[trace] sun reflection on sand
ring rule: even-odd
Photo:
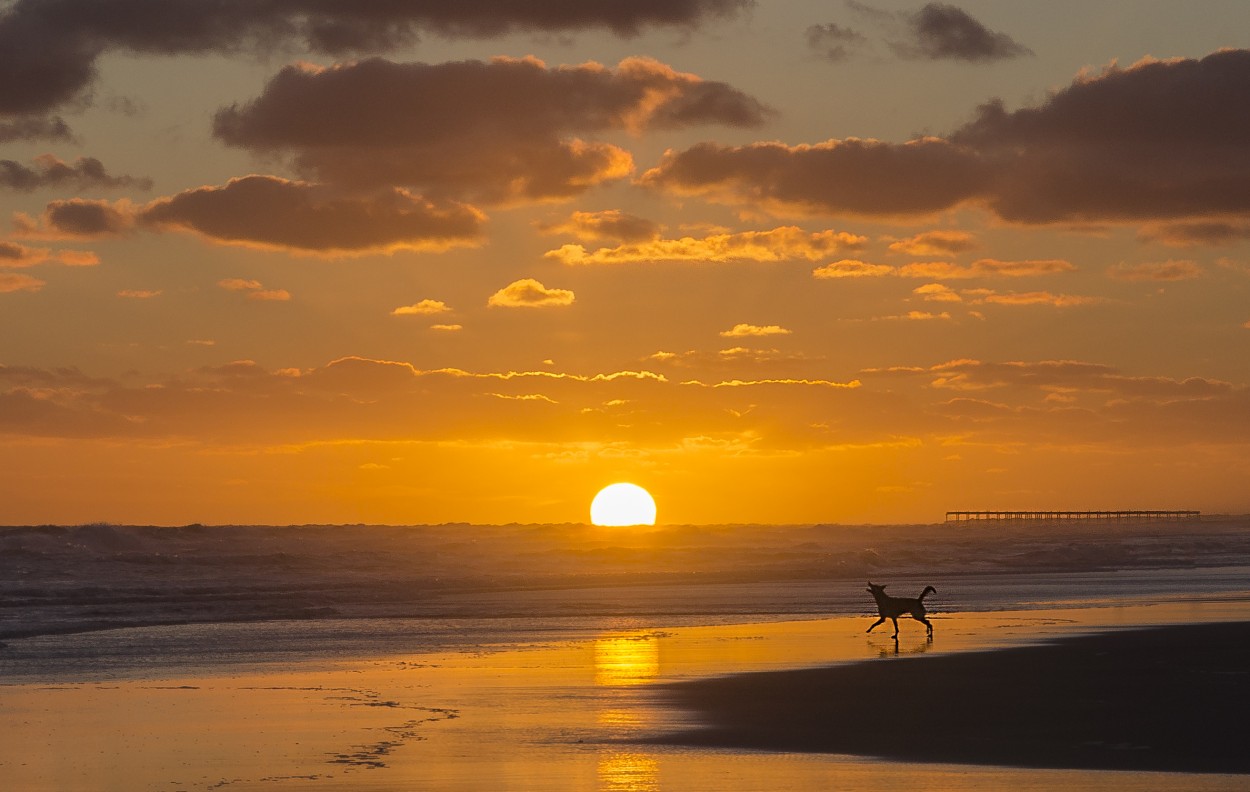
[[[659,638],[655,633],[627,633],[607,635],[597,638],[595,642],[595,684],[601,686],[630,686],[644,684],[654,680],[660,673]]]
[[[599,789],[605,792],[647,792],[660,789],[659,780],[659,763],[655,757],[644,754],[628,752],[615,752],[601,756],[599,760],[598,769]]]

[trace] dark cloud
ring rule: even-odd
[[[484,217],[472,207],[455,204],[439,206],[397,188],[368,198],[338,196],[319,186],[267,176],[250,176],[231,180],[223,187],[201,187],[150,203],[138,213],[144,225],[195,231],[218,242],[313,253],[360,253],[412,249],[439,250],[453,246],[480,244]]]
[[[133,212],[128,203],[113,204],[107,201],[75,198],[50,202],[38,221],[23,214],[18,214],[15,219],[15,226],[20,234],[40,238],[93,238],[115,236],[128,232],[133,228],[135,221]]]
[[[892,43],[891,48],[902,57],[932,60],[953,60],[969,62],[990,62],[1031,55],[1032,51],[1014,40],[1007,34],[990,30],[966,12],[954,6],[938,3],[929,3],[917,12],[906,16],[910,40]]]
[[[1147,60],[1127,68],[1111,67],[1097,75],[1083,75],[1039,105],[1010,112],[997,100],[982,106],[973,120],[944,139],[926,138],[900,144],[850,139],[796,147],[770,142],[736,147],[707,144],[668,154],[642,181],[678,194],[701,194],[716,200],[801,213],[879,215],[922,214],[971,203],[985,206],[1002,219],[1027,224],[1123,223],[1190,219],[1228,223],[1250,211],[1250,80],[1250,50],[1224,50],[1201,59]]]
[[[80,96],[96,76],[96,60],[108,50],[152,54],[260,52],[296,47],[332,54],[387,49],[414,42],[422,31],[444,36],[492,37],[515,31],[571,31],[605,29],[626,37],[652,26],[693,26],[715,18],[731,16],[750,5],[749,0],[599,0],[593,3],[564,0],[477,0],[472,2],[437,0],[389,0],[356,3],[315,0],[16,0],[0,14],[0,114],[43,112]]]
[[[20,117],[7,121],[0,122],[0,143],[5,143],[17,141],[50,140],[69,142],[73,140],[73,136],[68,125],[60,117]]]
[[[806,32],[807,45],[821,57],[832,62],[838,62],[847,59],[853,51],[863,46],[866,42],[866,37],[854,30],[833,23],[810,26]]]
[[[953,141],[975,148],[998,165],[1001,176],[988,202],[1000,217],[1026,223],[1145,220],[1189,217],[1250,211],[1250,63],[1250,50],[1223,50],[1200,59],[1146,60],[1127,68],[1112,67],[1097,75],[1081,77],[1039,106],[1008,112],[999,101],[985,104],[974,120],[950,136]]]
[[[90,238],[121,235],[138,229],[191,231],[221,243],[314,254],[345,255],[412,250],[442,250],[455,246],[481,244],[484,215],[471,206],[455,203],[439,205],[394,187],[366,195],[344,195],[326,186],[268,176],[252,176],[232,179],[223,186],[208,186],[192,189],[139,206],[129,203],[79,199],[50,202],[39,219],[18,213],[14,221],[19,234],[35,238]]]
[[[682,127],[709,122],[748,127],[760,124],[769,112],[761,103],[723,83],[705,81],[646,58],[628,58],[614,70],[593,63],[551,68],[534,58],[442,63],[397,63],[375,58],[328,68],[289,66],[274,77],[257,100],[219,110],[213,122],[216,136],[228,144],[262,152],[292,152],[297,168],[318,180],[366,187],[401,184],[419,188],[422,192],[498,203],[570,197],[600,182],[625,177],[633,167],[629,154],[615,145],[585,140],[579,136],[609,130]]]
[[[51,155],[42,155],[34,159],[34,167],[29,167],[12,160],[0,160],[0,188],[6,187],[22,191],[32,191],[40,188],[70,186],[81,189],[102,188],[135,187],[146,190],[151,188],[151,179],[126,176],[110,176],[99,159],[87,157],[77,159],[73,164],[67,163]]]
[[[1155,242],[1173,247],[1212,246],[1230,245],[1250,238],[1250,223],[1244,221],[1224,220],[1154,224],[1146,227],[1139,232],[1139,237],[1142,241]]]
[[[736,147],[704,142],[684,151],[667,153],[659,166],[642,175],[642,183],[681,194],[701,194],[730,203],[747,203],[783,212],[792,211],[807,214],[900,215],[926,214],[946,209],[985,193],[993,173],[975,152],[940,139],[928,138],[900,144],[854,139],[796,146],[768,142]]]

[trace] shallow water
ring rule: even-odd
[[[1096,629],[1250,618],[1250,606],[1220,572],[1204,583],[1192,574],[1175,578],[1203,591],[1171,595],[1163,604],[1142,604],[1145,590],[1123,598],[1089,597],[1078,606],[953,612],[934,603],[935,638],[929,643],[919,625],[903,621],[897,645],[883,628],[865,636],[866,616],[728,621],[683,625],[661,618],[474,619],[456,623],[387,620],[341,623],[283,622],[241,625],[189,625],[13,640],[9,650],[27,651],[23,683],[0,686],[0,774],[18,790],[324,789],[329,790],[530,790],[989,789],[1206,790],[1245,789],[1244,776],[1032,770],[895,763],[850,757],[668,748],[642,744],[642,739],[689,723],[689,716],[661,705],[653,684],[728,673],[992,648]],[[1049,576],[1039,590],[1076,593],[1093,583],[1082,577]],[[56,652],[62,652],[60,669],[38,681],[25,674]],[[976,588],[988,603],[1013,582]]]

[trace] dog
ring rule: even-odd
[[[876,585],[869,582],[867,591],[872,594],[876,602],[880,618],[866,632],[870,633],[875,627],[880,625],[888,618],[893,622],[895,631],[893,636],[896,640],[899,632],[898,617],[904,614],[909,614],[916,620],[924,624],[927,629],[927,634],[931,637],[933,633],[933,627],[926,617],[926,612],[923,602],[926,595],[937,592],[933,586],[927,586],[917,598],[892,597],[885,593],[886,585]]]

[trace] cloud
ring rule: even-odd
[[[371,196],[341,195],[326,186],[268,176],[255,175],[232,179],[223,186],[207,186],[188,190],[138,207],[125,200],[113,202],[77,198],[50,202],[39,219],[18,212],[14,219],[17,234],[34,238],[98,238],[122,235],[138,229],[191,231],[218,243],[327,256],[393,252],[401,250],[440,251],[451,247],[481,244],[484,215],[475,208],[461,204],[436,205],[400,189],[383,190]]]
[[[1239,109],[1250,86],[1250,50],[1222,50],[1200,59],[1144,60],[1126,69],[1112,65],[1097,75],[1083,75],[1038,106],[1007,112],[999,101],[983,104],[974,120],[951,135],[952,140],[1001,161],[999,183],[988,197],[988,205],[1002,218],[1026,223],[1131,221],[1182,218],[1244,212],[1250,208],[1250,123]]]
[[[448,312],[451,310],[444,302],[430,299],[424,299],[417,303],[405,306],[398,307],[391,311],[391,315],[396,316],[425,315],[430,315]]]
[[[263,289],[263,286],[260,281],[256,280],[237,278],[229,278],[218,281],[218,284],[221,288],[232,291],[242,291]]]
[[[234,278],[227,278],[217,282],[220,287],[229,291],[245,292],[247,299],[257,301],[289,301],[291,297],[290,293],[283,289],[265,289],[260,281],[250,279]]]
[[[268,176],[249,176],[229,180],[226,185],[195,188],[148,204],[138,213],[146,227],[192,231],[220,243],[301,253],[340,255],[395,252],[400,250],[439,251],[452,247],[480,244],[483,215],[474,208],[458,204],[436,205],[397,188],[369,197],[341,196],[322,186]]]
[[[922,233],[910,238],[896,241],[889,245],[889,250],[915,256],[952,255],[975,249],[980,245],[972,233],[950,230],[936,230]]]
[[[924,311],[913,310],[904,314],[875,317],[873,321],[918,321],[949,320],[953,317],[947,312],[936,313]]]
[[[59,250],[54,255],[55,260],[67,266],[83,267],[88,266],[95,266],[99,264],[100,260],[98,255],[92,251],[74,250]]]
[[[1095,393],[1118,398],[1164,400],[1183,398],[1205,399],[1230,394],[1243,389],[1224,381],[1197,377],[1180,380],[1166,377],[1128,376],[1111,365],[1071,360],[1014,361],[997,362],[968,359],[957,359],[926,368],[900,370],[899,374],[918,374],[931,377],[930,387],[941,389],[972,390],[1012,388],[1033,389],[1049,393],[1057,391]]]
[[[441,332],[457,332],[462,330],[463,326],[459,324],[432,324],[429,329],[432,331]]]
[[[64,120],[58,117],[38,117],[22,116],[6,121],[0,121],[0,144],[18,141],[51,140],[62,142],[72,142],[73,136],[69,127]]]
[[[986,258],[978,260],[967,266],[963,266],[945,262],[933,262],[909,264],[899,268],[897,274],[904,277],[939,279],[957,279],[999,277],[1028,277],[1075,271],[1076,267],[1066,260],[1038,260],[1006,261]]]
[[[782,215],[815,215],[892,216],[925,215],[948,209],[987,192],[993,170],[973,150],[936,138],[923,138],[900,144],[854,138],[791,146],[778,142],[761,142],[735,147],[705,141],[683,151],[667,151],[658,166],[644,173],[639,181],[647,186],[679,195],[699,195],[716,202],[751,205]]]
[[[819,279],[859,278],[864,277],[879,277],[893,274],[897,271],[890,265],[868,263],[863,261],[851,259],[844,259],[821,266],[813,270],[813,277]]]
[[[813,276],[819,279],[892,276],[933,279],[958,279],[1037,276],[1074,271],[1076,267],[1065,260],[1041,260],[1007,261],[986,258],[978,260],[969,265],[960,265],[948,262],[928,262],[907,264],[900,267],[882,264],[873,264],[855,260],[843,260],[826,265],[813,271]]]
[[[963,293],[971,296],[970,304],[993,304],[1011,306],[1023,306],[1044,305],[1054,307],[1068,307],[1097,304],[1103,302],[1103,298],[1090,296],[1059,294],[1055,294],[1045,291],[999,293],[992,290],[968,290]]]
[[[574,212],[566,222],[540,225],[539,230],[547,234],[569,234],[586,241],[610,240],[625,243],[635,243],[657,239],[660,234],[660,226],[653,221],[616,210],[607,210],[598,212]]]
[[[762,209],[781,216],[841,215],[875,217],[921,216],[965,206],[982,206],[1000,219],[1023,224],[1145,223],[1199,221],[1243,224],[1240,217],[1250,210],[1250,125],[1241,109],[1250,90],[1250,50],[1222,50],[1200,59],[1145,60],[1125,69],[1113,65],[1097,74],[1083,74],[1036,105],[1009,112],[998,99],[981,105],[973,119],[944,138],[926,137],[898,144],[853,138],[795,145],[767,141],[739,146],[705,143],[666,153],[659,165],[643,174],[642,183],[673,194]]]
[[[943,284],[937,283],[930,283],[913,289],[912,293],[917,295],[926,301],[941,302],[962,302],[963,298],[959,294]]]
[[[116,293],[118,297],[143,300],[155,298],[162,294],[162,290],[150,290],[128,289],[126,290],[121,290]]]
[[[864,35],[856,31],[834,23],[812,25],[807,28],[806,35],[808,46],[822,58],[831,62],[840,62],[849,58],[854,51],[859,49],[868,41]]]
[[[645,28],[664,26],[692,27],[716,18],[735,15],[750,4],[745,0],[635,0],[631,2],[569,3],[563,0],[396,3],[328,3],[306,0],[273,3],[250,0],[161,0],[157,3],[131,0],[15,0],[0,13],[0,114],[40,113],[84,95],[97,75],[96,60],[110,51],[160,55],[252,52],[262,56],[296,47],[329,54],[388,49],[412,44],[423,31],[446,37],[496,37],[513,31],[560,32],[605,29],[622,36],[633,36]]]
[[[28,291],[33,292],[38,291],[44,286],[46,282],[25,274],[5,272],[0,271],[0,293],[8,293],[20,291]]]
[[[791,331],[777,325],[759,326],[741,323],[728,330],[720,332],[719,335],[723,337],[735,338],[746,337],[760,337],[778,335],[790,335]]]
[[[1188,222],[1155,224],[1145,226],[1139,232],[1139,237],[1142,241],[1155,242],[1172,247],[1217,246],[1230,245],[1250,238],[1250,223],[1230,219]]]
[[[1141,263],[1133,265],[1119,264],[1108,268],[1107,275],[1113,279],[1129,281],[1146,281],[1167,282],[1196,279],[1204,274],[1203,269],[1193,260],[1169,260],[1164,262],[1148,263]]]
[[[495,204],[511,204],[571,198],[598,184],[626,177],[634,168],[630,153],[613,144],[585,139],[599,132],[683,128],[714,123],[740,127],[759,126],[771,112],[756,100],[723,83],[706,81],[647,58],[625,58],[614,70],[595,63],[550,68],[537,58],[497,58],[488,62],[398,63],[376,58],[323,68],[304,64],[284,67],[254,101],[221,109],[214,118],[214,134],[226,144],[268,155],[290,153],[298,170],[319,180],[361,187],[402,184],[432,196],[444,196]]]
[[[43,154],[34,159],[34,167],[28,167],[12,160],[0,160],[0,186],[26,192],[49,187],[71,186],[80,189],[130,187],[146,190],[151,188],[151,179],[126,176],[110,176],[99,159],[87,157],[79,158],[71,165],[50,154]]]
[[[892,42],[891,47],[900,57],[930,60],[951,60],[975,63],[991,62],[1016,58],[1033,54],[1031,50],[1017,42],[1005,33],[991,31],[965,11],[954,6],[938,3],[928,3],[920,11],[905,16],[910,36],[909,40]]]
[[[36,265],[47,261],[50,255],[50,250],[45,248],[34,248],[11,242],[0,240],[0,267],[8,268],[27,267]]]
[[[658,239],[640,243],[624,244],[614,248],[602,248],[589,252],[581,245],[566,245],[543,254],[567,265],[594,265],[645,262],[704,262],[721,263],[735,261],[775,262],[793,260],[817,260],[839,251],[857,249],[868,241],[866,237],[831,230],[807,232],[795,226],[784,226],[769,230],[719,234],[702,238]]]
[[[33,238],[60,239],[92,239],[118,236],[128,233],[134,229],[136,222],[135,210],[128,201],[111,202],[100,200],[75,198],[48,202],[39,220],[18,212],[14,217],[15,230],[21,235]]]
[[[543,307],[566,306],[574,303],[575,297],[573,291],[561,289],[549,289],[537,280],[528,278],[515,281],[492,295],[488,300],[488,305],[500,307]]]
[[[770,386],[808,386],[839,389],[855,389],[863,386],[859,379],[843,382],[821,379],[795,378],[776,378],[774,379],[748,380],[738,379],[707,383],[697,380],[687,381],[680,383],[685,386],[692,386],[704,388],[728,388]]]

